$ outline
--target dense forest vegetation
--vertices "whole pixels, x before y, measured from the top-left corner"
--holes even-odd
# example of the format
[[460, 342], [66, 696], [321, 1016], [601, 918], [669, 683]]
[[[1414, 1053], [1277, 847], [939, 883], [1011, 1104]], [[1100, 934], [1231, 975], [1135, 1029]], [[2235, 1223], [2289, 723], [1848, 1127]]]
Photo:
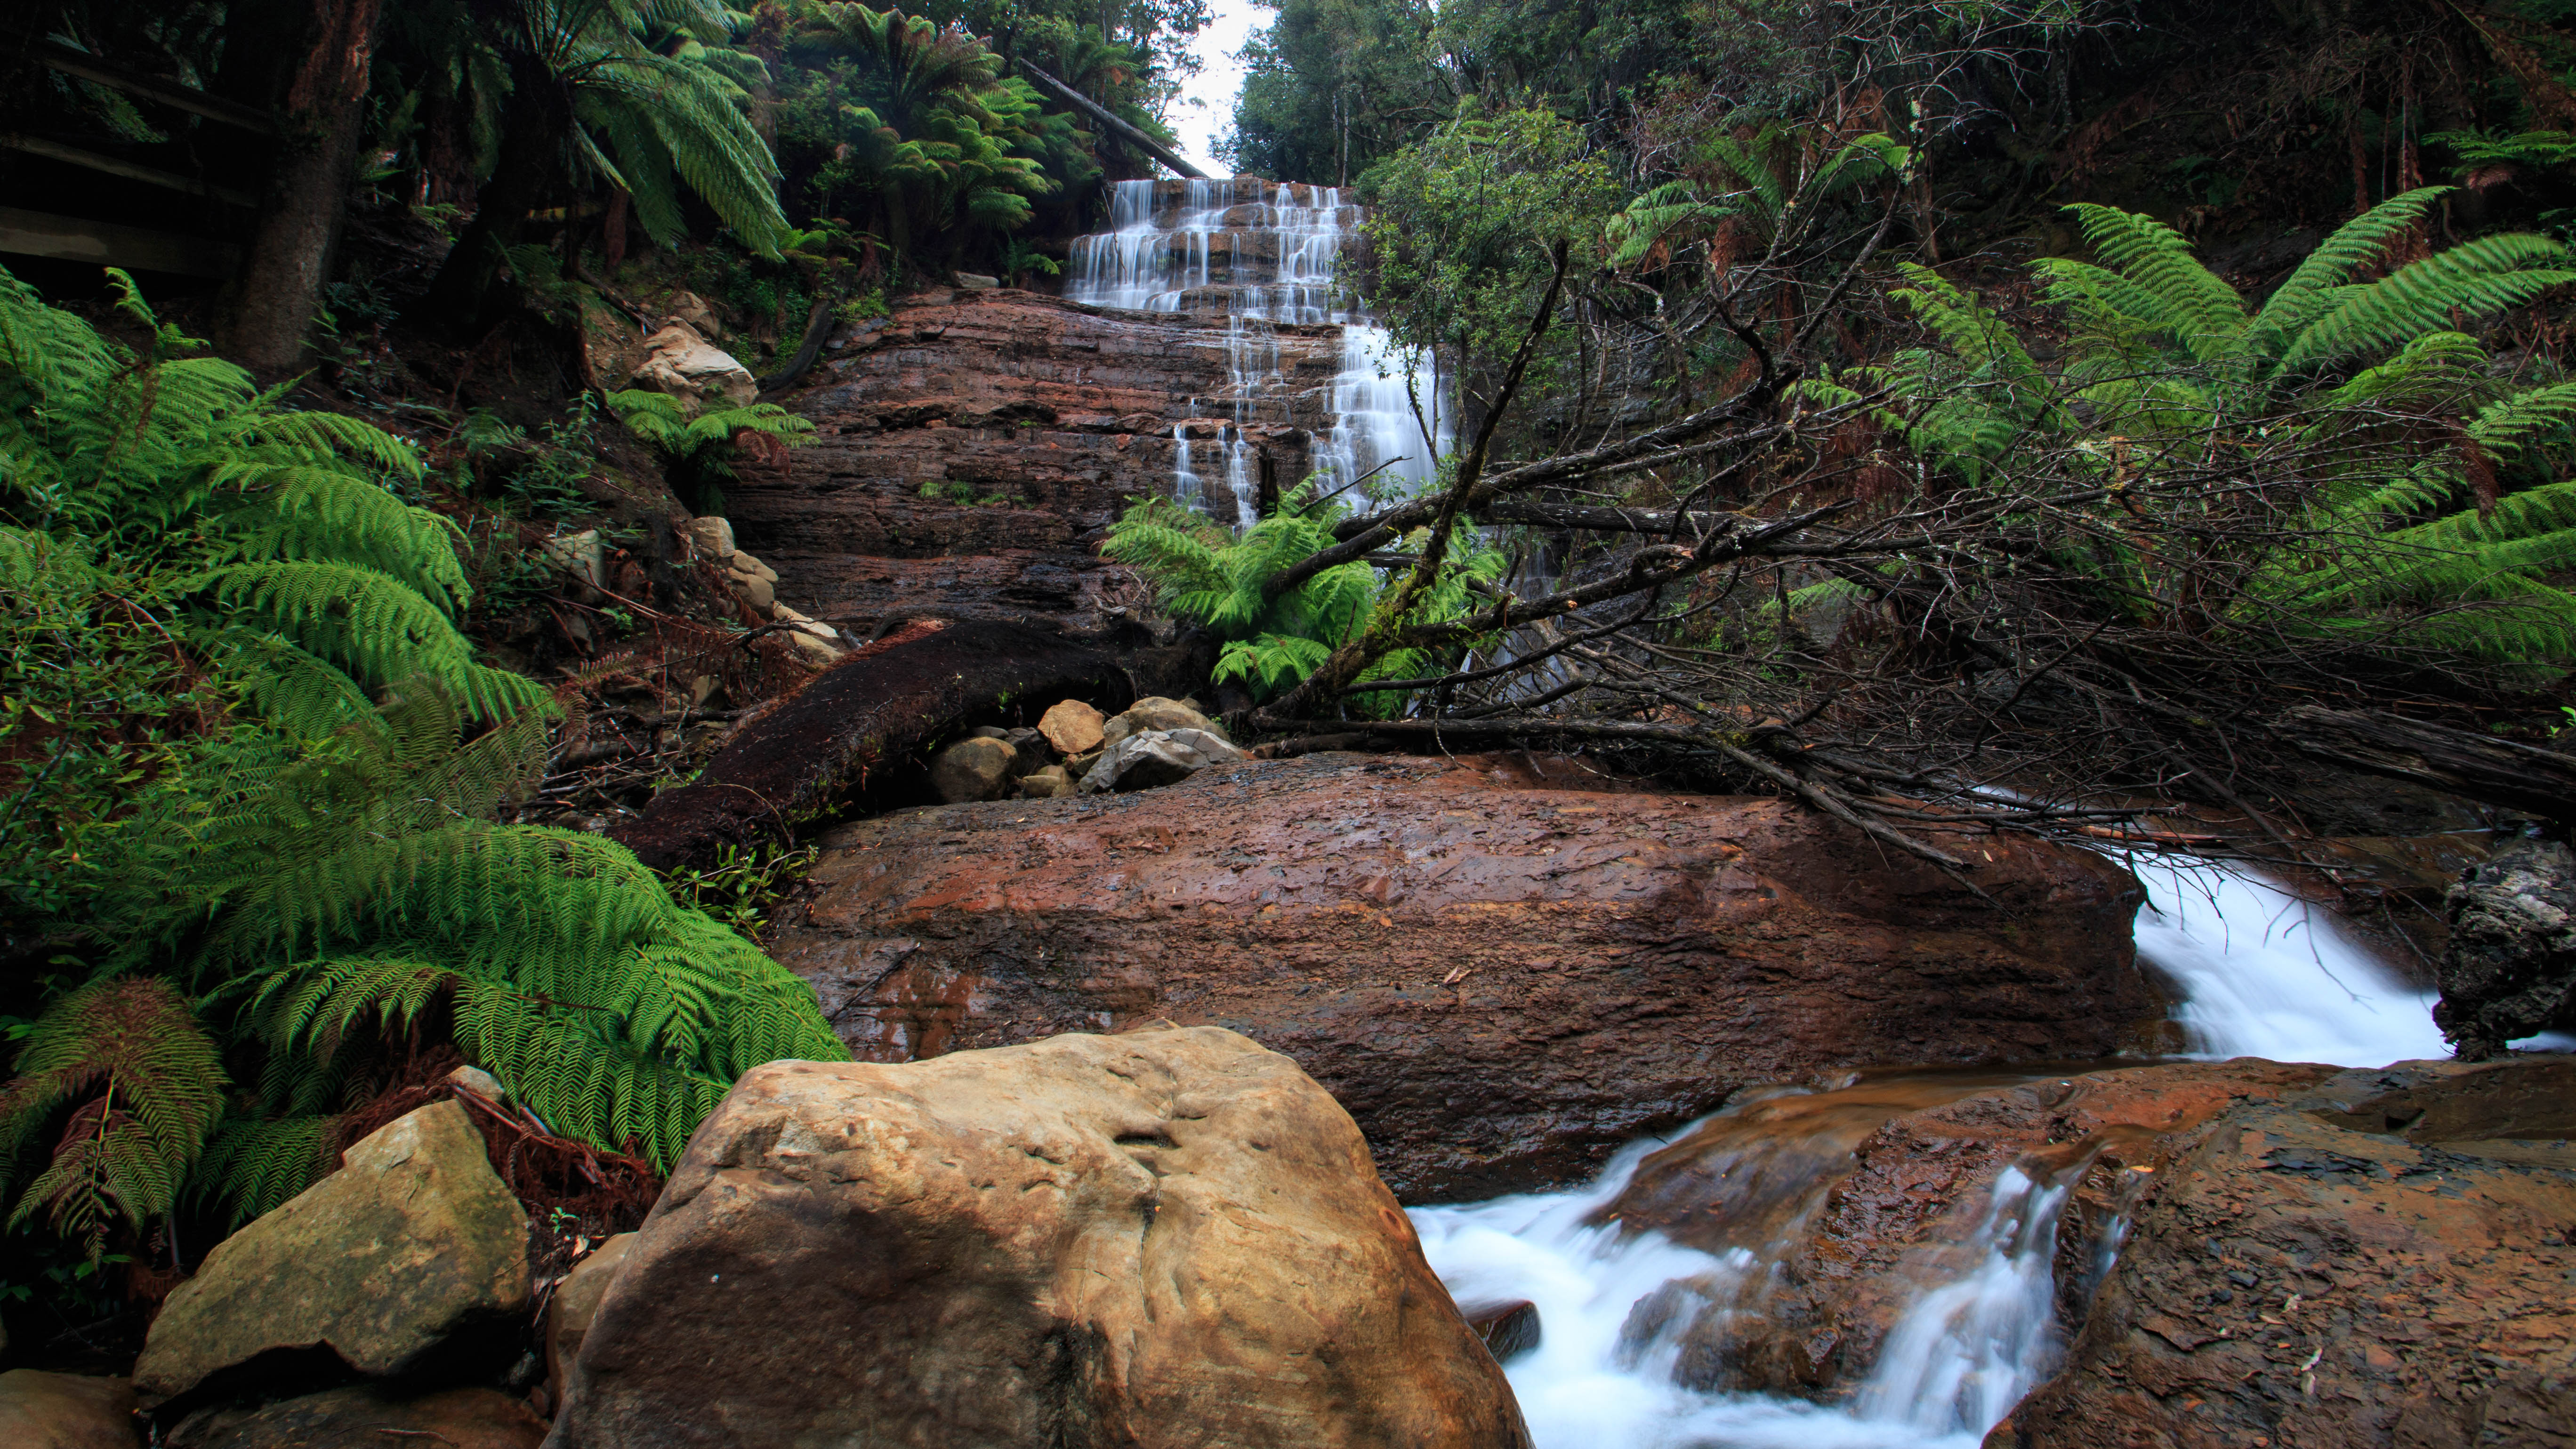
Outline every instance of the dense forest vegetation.
[[[1251, 46], [1229, 154], [1245, 173], [1352, 187], [1373, 210], [1351, 289], [1458, 380], [1466, 426], [1436, 490], [1415, 499], [1290, 489], [1277, 515], [1240, 534], [1144, 499], [1107, 544], [1225, 647], [1216, 674], [1250, 728], [1591, 741], [1736, 789], [1778, 790], [1953, 867], [1905, 826], [1948, 819], [2100, 832], [2152, 797], [2228, 806], [2287, 832], [2309, 826], [2285, 703], [2382, 704], [2533, 739], [2559, 724], [2576, 637], [2576, 389], [2563, 356], [2576, 186], [2576, 54], [2557, 4], [1768, 3], [1286, 0]], [[237, 257], [212, 286], [155, 288], [54, 260], [0, 275], [0, 954], [16, 1076], [0, 1092], [11, 1293], [112, 1294], [99, 1266], [174, 1264], [323, 1171], [380, 1099], [470, 1059], [595, 1159], [663, 1169], [736, 1073], [765, 1059], [842, 1054], [802, 984], [758, 950], [759, 901], [794, 870], [792, 844], [659, 878], [545, 788], [587, 711], [663, 719], [758, 704], [805, 668], [776, 632], [673, 563], [663, 502], [718, 513], [728, 468], [802, 439], [775, 407], [707, 411], [602, 385], [581, 339], [647, 287], [693, 287], [731, 316], [773, 388], [823, 336], [963, 272], [1044, 285], [1118, 179], [1151, 175], [1203, 0], [976, 0], [881, 12], [855, 0], [75, 1], [8, 36], [0, 132], [79, 132], [232, 214]], [[276, 123], [258, 139], [42, 60], [99, 57]], [[561, 542], [576, 521], [609, 563], [567, 583]], [[140, 223], [168, 194], [100, 192], [106, 222]]]

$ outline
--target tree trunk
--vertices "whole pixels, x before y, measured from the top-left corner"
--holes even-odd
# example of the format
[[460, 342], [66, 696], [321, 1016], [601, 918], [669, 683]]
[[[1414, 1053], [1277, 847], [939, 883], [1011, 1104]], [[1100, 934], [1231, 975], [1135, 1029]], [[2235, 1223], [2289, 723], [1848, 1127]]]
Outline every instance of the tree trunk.
[[430, 324], [461, 332], [474, 330], [486, 319], [490, 296], [505, 260], [505, 249], [516, 242], [529, 212], [538, 205], [549, 181], [563, 133], [555, 127], [558, 117], [569, 126], [569, 109], [556, 79], [531, 57], [512, 55], [512, 90], [504, 108], [498, 166], [490, 182], [481, 188], [474, 218], [441, 266], [420, 306], [420, 316]]
[[264, 206], [242, 267], [225, 296], [218, 331], [228, 353], [255, 372], [273, 376], [301, 365], [305, 337], [315, 316], [345, 216], [347, 196], [363, 138], [365, 108], [381, 0], [311, 0], [310, 45], [288, 91], [282, 136]]
[[2286, 712], [2275, 724], [2280, 733], [2305, 755], [2368, 773], [2404, 780], [2545, 819], [2576, 822], [2576, 755], [2384, 713], [2333, 710], [2304, 705]]

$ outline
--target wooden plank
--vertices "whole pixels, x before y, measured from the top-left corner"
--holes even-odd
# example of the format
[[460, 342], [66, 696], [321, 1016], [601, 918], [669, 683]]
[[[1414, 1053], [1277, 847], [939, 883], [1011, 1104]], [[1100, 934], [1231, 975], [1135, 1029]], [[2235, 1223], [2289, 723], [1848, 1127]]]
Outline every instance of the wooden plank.
[[0, 251], [130, 269], [219, 278], [230, 276], [239, 264], [239, 248], [225, 242], [0, 206]]
[[144, 97], [226, 124], [267, 136], [276, 136], [280, 130], [274, 119], [258, 110], [200, 92], [177, 82], [141, 74], [53, 41], [44, 41], [35, 47], [39, 61], [54, 70]]
[[0, 147], [115, 176], [255, 209], [259, 198], [247, 190], [205, 182], [193, 177], [128, 161], [43, 138], [16, 134], [0, 134]]

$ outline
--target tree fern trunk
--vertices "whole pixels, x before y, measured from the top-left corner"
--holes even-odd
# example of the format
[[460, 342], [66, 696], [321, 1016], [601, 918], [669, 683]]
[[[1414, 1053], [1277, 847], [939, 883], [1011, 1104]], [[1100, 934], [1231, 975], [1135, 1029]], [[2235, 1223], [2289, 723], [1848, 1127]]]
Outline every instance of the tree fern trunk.
[[284, 129], [263, 208], [242, 267], [225, 296], [220, 331], [228, 353], [253, 371], [271, 375], [298, 367], [340, 232], [364, 130], [365, 103], [381, 7], [380, 0], [311, 0], [310, 45], [288, 92]]
[[498, 166], [490, 182], [481, 189], [475, 217], [443, 263], [420, 307], [420, 317], [431, 325], [461, 331], [471, 330], [487, 318], [491, 293], [503, 265], [505, 249], [517, 241], [527, 216], [543, 197], [571, 117], [560, 83], [533, 57], [514, 52], [511, 61], [512, 91], [504, 107]]

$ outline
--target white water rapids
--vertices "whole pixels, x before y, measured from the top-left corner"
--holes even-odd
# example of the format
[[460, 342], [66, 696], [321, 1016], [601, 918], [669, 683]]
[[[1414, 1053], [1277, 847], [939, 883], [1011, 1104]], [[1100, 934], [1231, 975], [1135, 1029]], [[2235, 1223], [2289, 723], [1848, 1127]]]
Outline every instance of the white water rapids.
[[[1630, 1331], [1633, 1310], [1675, 1281], [1728, 1282], [1756, 1269], [1748, 1253], [1722, 1258], [1677, 1245], [1653, 1232], [1587, 1225], [1589, 1215], [1614, 1200], [1658, 1142], [1632, 1143], [1586, 1188], [1411, 1211], [1431, 1265], [1462, 1303], [1528, 1301], [1538, 1308], [1540, 1344], [1505, 1365], [1538, 1449], [1969, 1449], [2056, 1366], [2067, 1329], [2054, 1321], [2053, 1253], [2065, 1186], [2004, 1172], [1957, 1277], [1921, 1283], [1859, 1392], [1835, 1408], [1755, 1393], [1697, 1393], [1673, 1382], [1682, 1315], [1642, 1343]], [[2370, 1066], [2449, 1054], [2429, 1015], [2434, 995], [2407, 983], [2327, 914], [2233, 866], [2137, 864], [2151, 897], [2135, 928], [2139, 953], [2181, 996], [2175, 1014], [2196, 1054]]]

